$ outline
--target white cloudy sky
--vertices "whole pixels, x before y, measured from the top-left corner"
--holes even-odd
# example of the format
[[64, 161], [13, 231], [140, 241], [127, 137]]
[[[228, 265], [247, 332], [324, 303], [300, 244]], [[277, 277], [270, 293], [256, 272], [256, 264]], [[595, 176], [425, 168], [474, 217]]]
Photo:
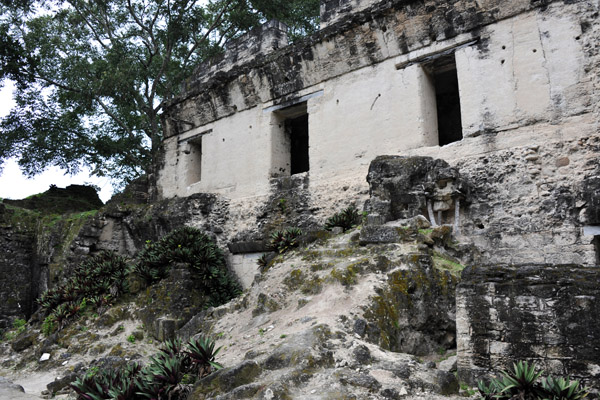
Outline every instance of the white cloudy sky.
[[[17, 164], [16, 160], [10, 160], [4, 163], [2, 171], [0, 173], [0, 198], [20, 199], [28, 196], [46, 191], [52, 183], [63, 188], [71, 184], [78, 184], [91, 183], [101, 188], [100, 197], [105, 203], [112, 194], [113, 189], [108, 179], [105, 178], [89, 177], [89, 169], [75, 176], [65, 175], [61, 169], [55, 167], [49, 168], [31, 180], [22, 175]], [[4, 86], [0, 90], [0, 118], [9, 113], [14, 104], [12, 97], [13, 85], [9, 82], [5, 82]]]

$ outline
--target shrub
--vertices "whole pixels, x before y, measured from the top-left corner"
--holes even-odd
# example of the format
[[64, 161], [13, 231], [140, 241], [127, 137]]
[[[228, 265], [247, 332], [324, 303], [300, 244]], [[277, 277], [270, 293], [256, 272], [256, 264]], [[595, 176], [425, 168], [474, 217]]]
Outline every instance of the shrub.
[[146, 247], [138, 254], [138, 261], [133, 270], [149, 284], [154, 283], [166, 277], [173, 263], [185, 263], [193, 270], [194, 274], [201, 281], [202, 289], [209, 295], [209, 305], [220, 305], [239, 295], [242, 291], [238, 283], [231, 275], [227, 269], [223, 253], [209, 237], [198, 229], [190, 227], [183, 227], [168, 234], [155, 243], [147, 242]]
[[95, 370], [75, 380], [71, 385], [77, 394], [77, 400], [91, 400], [116, 399], [120, 400], [137, 399], [159, 399], [182, 400], [186, 398], [196, 380], [211, 373], [215, 369], [223, 368], [213, 360], [221, 348], [214, 349], [215, 342], [207, 338], [203, 337], [197, 339], [192, 339], [184, 347], [179, 339], [165, 342], [159, 353], [150, 358], [150, 363], [144, 367], [134, 363], [122, 369]]
[[269, 247], [270, 249], [279, 253], [283, 253], [294, 247], [298, 247], [298, 241], [303, 231], [299, 228], [291, 227], [285, 230], [281, 231], [276, 231], [271, 233]]
[[335, 227], [341, 227], [344, 232], [357, 226], [361, 221], [361, 215], [354, 205], [344, 208], [341, 212], [335, 214], [326, 221], [325, 228], [326, 230], [331, 231]]
[[493, 378], [487, 386], [483, 381], [478, 381], [478, 387], [482, 400], [501, 400], [520, 399], [543, 400], [578, 400], [586, 397], [588, 393], [586, 388], [580, 388], [578, 380], [570, 381], [569, 379], [548, 377], [540, 383], [538, 380], [544, 371], [538, 371], [535, 364], [530, 365], [526, 362], [520, 361], [517, 363], [513, 364], [513, 370], [503, 370], [501, 378]]
[[56, 330], [62, 329], [70, 320], [75, 318], [90, 306], [98, 307], [109, 305], [111, 301], [127, 291], [126, 278], [130, 270], [125, 259], [113, 252], [102, 252], [97, 255], [86, 260], [77, 267], [72, 275], [65, 283], [43, 293], [38, 300], [41, 309], [46, 318], [42, 327], [43, 334], [49, 334]]

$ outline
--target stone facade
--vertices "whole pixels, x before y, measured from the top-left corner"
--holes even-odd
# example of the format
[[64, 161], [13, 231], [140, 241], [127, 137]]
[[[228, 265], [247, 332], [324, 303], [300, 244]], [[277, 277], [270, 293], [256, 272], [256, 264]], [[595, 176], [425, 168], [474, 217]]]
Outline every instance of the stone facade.
[[[329, 0], [321, 3], [321, 31], [289, 46], [284, 25], [273, 21], [230, 44], [223, 56], [201, 65], [183, 85], [182, 95], [171, 100], [164, 116], [164, 156], [153, 182], [137, 182], [74, 233], [59, 257], [53, 250], [58, 241], [31, 229], [15, 234], [13, 226], [0, 225], [0, 246], [31, 258], [0, 258], [0, 268], [16, 275], [20, 292], [5, 291], [11, 299], [22, 299], [28, 309], [20, 313], [0, 309], [0, 329], [16, 316], [29, 316], [32, 298], [43, 289], [34, 282], [55, 283], [52, 265], [62, 262], [69, 268], [87, 254], [110, 249], [132, 257], [149, 240], [154, 240], [184, 224], [208, 231], [228, 253], [228, 260], [246, 288], [253, 283], [258, 256], [266, 249], [270, 232], [293, 225], [313, 234], [336, 211], [352, 203], [368, 212], [367, 223], [355, 240], [361, 245], [402, 243], [406, 222], [424, 249], [437, 250], [442, 240], [462, 264], [498, 266], [467, 269], [458, 288], [456, 300], [456, 336], [460, 377], [469, 382], [522, 358], [538, 361], [550, 372], [586, 378], [592, 384], [600, 384], [597, 343], [600, 334], [592, 322], [598, 320], [597, 266], [600, 258], [600, 136], [597, 131], [600, 108], [600, 25], [596, 23], [600, 10], [600, 1], [511, 0], [502, 2], [483, 0]], [[415, 303], [397, 293], [383, 293], [395, 310], [416, 317], [406, 328], [398, 314], [379, 327], [377, 313], [363, 323], [365, 337], [392, 350], [426, 354], [439, 345], [454, 345], [454, 277], [450, 285], [425, 285], [423, 302]], [[427, 282], [441, 280], [428, 269], [418, 278], [412, 265], [406, 277]], [[438, 238], [426, 238], [418, 231], [442, 224]], [[389, 278], [405, 280], [404, 273]], [[442, 306], [428, 308], [436, 299]]]
[[548, 373], [556, 375], [569, 375], [576, 378], [583, 378], [590, 387], [598, 389], [600, 382], [600, 349], [598, 345], [600, 308], [599, 270], [594, 268], [583, 268], [572, 265], [525, 265], [515, 266], [499, 265], [491, 267], [469, 268], [464, 272], [457, 291], [457, 316], [458, 369], [460, 378], [466, 382], [473, 383], [479, 378], [495, 375], [499, 369], [511, 367], [513, 362], [522, 359], [536, 362]]
[[[172, 100], [163, 117], [165, 132], [165, 158], [157, 173], [157, 193], [160, 198], [183, 197], [207, 191], [224, 197], [229, 202], [235, 235], [245, 230], [256, 232], [247, 221], [261, 222], [258, 210], [287, 195], [279, 181], [292, 178], [302, 182], [307, 209], [316, 222], [324, 220], [334, 209], [352, 202], [360, 206], [367, 199], [368, 187], [365, 180], [371, 160], [380, 155], [428, 156], [445, 160], [473, 184], [472, 198], [460, 208], [458, 230], [483, 248], [495, 249], [493, 256], [498, 262], [547, 262], [595, 264], [594, 236], [583, 230], [588, 202], [583, 194], [585, 183], [597, 175], [598, 149], [598, 29], [594, 23], [599, 7], [598, 1], [578, 2], [515, 0], [501, 3], [467, 1], [366, 1], [333, 0], [322, 3], [322, 29], [314, 35], [287, 47], [282, 24], [272, 23], [241, 38], [219, 59], [198, 67], [197, 73], [184, 84], [183, 94]], [[307, 141], [295, 146], [292, 135]], [[446, 93], [454, 83], [457, 93]], [[450, 212], [444, 222], [454, 223]], [[447, 126], [459, 126], [451, 133]], [[547, 247], [543, 254], [536, 249]]]
[[599, 1], [552, 1], [330, 0], [321, 2], [321, 31], [286, 47], [284, 27], [274, 22], [240, 39], [222, 58], [202, 66], [183, 86], [183, 94], [172, 100], [163, 117], [165, 158], [157, 173], [157, 195], [161, 198], [184, 197], [207, 191], [227, 200], [227, 218], [220, 238], [228, 243], [233, 264], [250, 280], [252, 267], [270, 230], [279, 226], [319, 227], [330, 214], [349, 204], [363, 205], [369, 216], [360, 238], [361, 243], [394, 243], [400, 240], [395, 220], [424, 215], [433, 223], [452, 225], [454, 234], [465, 246], [456, 253], [465, 263], [500, 265], [495, 268], [468, 270], [457, 298], [459, 370], [469, 382], [519, 358], [532, 358], [554, 373], [576, 375], [597, 383], [597, 352], [586, 344], [595, 342], [600, 334], [573, 310], [595, 305], [595, 284], [577, 285], [577, 281], [598, 282], [593, 269], [584, 269], [600, 263], [600, 136], [597, 131], [600, 105]]

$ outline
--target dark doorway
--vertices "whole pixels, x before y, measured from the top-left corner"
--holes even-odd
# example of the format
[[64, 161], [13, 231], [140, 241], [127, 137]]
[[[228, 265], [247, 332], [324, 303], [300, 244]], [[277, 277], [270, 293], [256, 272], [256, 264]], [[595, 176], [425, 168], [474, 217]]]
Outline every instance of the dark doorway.
[[308, 127], [308, 114], [304, 114], [294, 118], [289, 118], [285, 120], [285, 129], [290, 139], [290, 163], [291, 175], [292, 175], [309, 171], [309, 150]]
[[439, 145], [443, 146], [453, 142], [459, 141], [463, 139], [458, 79], [454, 55], [438, 58], [430, 65], [429, 69], [434, 78], [438, 126], [438, 133]]

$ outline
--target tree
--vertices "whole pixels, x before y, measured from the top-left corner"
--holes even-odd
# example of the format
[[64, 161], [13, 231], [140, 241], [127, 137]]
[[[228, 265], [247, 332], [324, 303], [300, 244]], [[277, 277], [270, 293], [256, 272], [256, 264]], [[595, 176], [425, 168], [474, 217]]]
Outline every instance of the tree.
[[0, 0], [0, 80], [13, 79], [17, 84], [15, 95], [16, 107], [0, 123], [0, 162], [18, 156], [21, 169], [31, 177], [51, 165], [59, 166], [70, 173], [76, 173], [82, 165], [90, 167], [94, 175], [110, 176], [122, 182], [149, 171], [159, 151], [162, 139], [160, 116], [168, 100], [178, 93], [180, 82], [190, 75], [196, 65], [219, 52], [227, 42], [268, 19], [276, 18], [288, 24], [293, 38], [316, 30], [319, 0], [210, 0], [206, 3], [195, 0], [59, 0], [42, 2]]

